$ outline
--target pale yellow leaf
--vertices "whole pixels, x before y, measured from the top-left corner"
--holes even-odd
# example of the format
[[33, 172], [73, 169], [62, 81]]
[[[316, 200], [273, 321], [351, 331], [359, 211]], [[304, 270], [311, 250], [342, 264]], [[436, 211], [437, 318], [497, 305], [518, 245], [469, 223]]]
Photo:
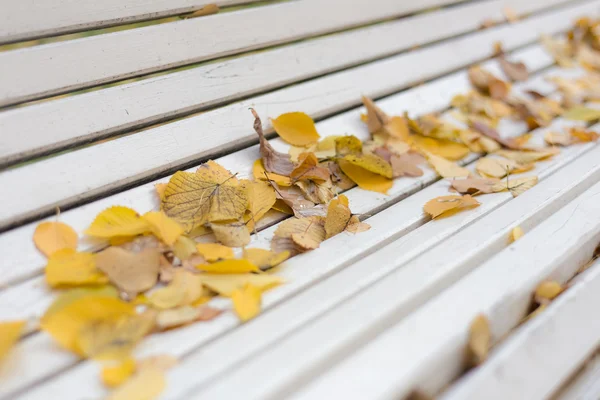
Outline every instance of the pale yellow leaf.
[[493, 188], [494, 192], [499, 192], [507, 190], [515, 197], [519, 196], [537, 184], [538, 180], [538, 176], [534, 176], [530, 177], [526, 177], [514, 179], [509, 179], [508, 182], [504, 181], [498, 182]]
[[114, 206], [105, 210], [98, 214], [90, 226], [84, 233], [91, 236], [110, 239], [116, 237], [127, 237], [139, 235], [150, 231], [151, 229], [147, 221], [140, 217], [135, 210], [121, 206]]
[[91, 253], [80, 252], [67, 248], [55, 252], [50, 256], [45, 269], [45, 275], [47, 283], [53, 287], [92, 284], [100, 284], [108, 282], [108, 278], [100, 271], [96, 268], [95, 255]]
[[202, 274], [202, 281], [205, 286], [223, 296], [230, 297], [235, 290], [241, 289], [248, 284], [260, 288], [260, 290], [264, 291], [279, 285], [283, 282], [282, 278], [273, 275], [265, 274], [255, 274], [250, 273], [246, 274]]
[[188, 237], [181, 235], [175, 242], [172, 248], [175, 256], [181, 260], [186, 260], [190, 258], [193, 254], [197, 253], [196, 242]]
[[547, 150], [531, 151], [502, 150], [497, 151], [495, 154], [516, 161], [517, 163], [525, 165], [552, 157], [560, 152], [560, 150], [556, 148], [548, 148]]
[[129, 357], [116, 363], [111, 363], [103, 367], [101, 373], [101, 379], [105, 386], [112, 388], [119, 386], [128, 379], [135, 371], [136, 367], [136, 363], [134, 359]]
[[438, 174], [444, 178], [468, 177], [470, 174], [469, 170], [460, 166], [455, 163], [444, 158], [430, 153], [426, 153], [426, 157], [428, 161]]
[[555, 281], [544, 281], [537, 286], [534, 294], [536, 302], [540, 304], [544, 304], [554, 299], [565, 290], [561, 284]]
[[172, 246], [179, 237], [183, 234], [184, 230], [180, 224], [168, 217], [164, 212], [160, 211], [158, 212], [149, 212], [143, 215], [143, 219], [147, 221], [154, 235], [163, 241], [166, 245]]
[[271, 180], [281, 186], [288, 186], [288, 187], [292, 185], [292, 181], [290, 177], [268, 172], [264, 168], [262, 160], [260, 158], [254, 162], [253, 167], [253, 175], [255, 179], [266, 181], [264, 180]]
[[248, 283], [243, 289], [236, 290], [232, 293], [231, 297], [235, 311], [241, 321], [245, 322], [253, 318], [260, 313], [261, 307], [261, 300], [262, 294], [261, 289]]
[[120, 386], [108, 396], [106, 400], [153, 400], [158, 398], [166, 386], [166, 380], [163, 369], [153, 367], [149, 367], [145, 368], [141, 368], [128, 380]]
[[272, 124], [274, 129], [281, 138], [292, 145], [301, 146], [306, 146], [316, 142], [319, 140], [319, 135], [317, 132], [314, 122], [310, 116], [302, 112], [293, 112], [283, 114], [275, 119], [271, 119]]
[[156, 284], [161, 263], [161, 254], [158, 249], [148, 248], [138, 253], [133, 253], [117, 247], [109, 247], [96, 255], [96, 265], [99, 270], [105, 273], [113, 284], [123, 291], [132, 296], [151, 288]]
[[488, 320], [484, 314], [479, 314], [472, 322], [469, 329], [468, 351], [470, 366], [476, 366], [482, 364], [487, 358], [490, 346], [491, 346], [491, 331]]
[[266, 182], [260, 181], [253, 182], [245, 180], [241, 183], [246, 187], [248, 195], [248, 208], [247, 213], [248, 219], [252, 221], [254, 224], [262, 218], [273, 206], [276, 200], [276, 194], [273, 186]]
[[224, 245], [231, 247], [242, 247], [247, 245], [251, 240], [247, 225], [242, 221], [231, 223], [211, 223], [210, 226], [217, 241], [218, 241]]
[[10, 321], [8, 322], [0, 322], [0, 361], [7, 356], [9, 352], [19, 339], [27, 321]]
[[479, 194], [492, 193], [494, 185], [500, 181], [498, 179], [480, 178], [467, 178], [465, 179], [455, 179], [451, 181], [451, 187], [461, 194], [467, 194], [474, 195]]
[[164, 330], [173, 328], [199, 321], [207, 321], [213, 319], [222, 313], [222, 310], [209, 307], [202, 307], [182, 306], [177, 308], [166, 310], [159, 312], [156, 321], [157, 329]]
[[524, 234], [523, 229], [518, 226], [516, 226], [516, 227], [512, 229], [509, 236], [509, 240], [511, 243], [514, 242], [522, 237]]
[[584, 106], [576, 106], [565, 111], [562, 117], [567, 119], [574, 120], [589, 122], [600, 119], [600, 109], [586, 107]]
[[223, 259], [230, 259], [234, 258], [234, 253], [232, 248], [216, 243], [197, 243], [196, 246], [197, 252], [201, 254], [207, 261], [212, 262], [217, 261]]
[[69, 225], [59, 222], [41, 222], [36, 228], [34, 232], [33, 239], [36, 246], [44, 255], [49, 256], [58, 250], [67, 249], [77, 249], [78, 238], [77, 234]]
[[519, 166], [517, 162], [513, 160], [501, 157], [491, 157], [483, 157], [478, 160], [475, 167], [477, 172], [483, 177], [492, 178], [503, 178], [508, 174], [514, 171]]
[[175, 270], [173, 278], [170, 283], [166, 286], [153, 291], [147, 296], [149, 304], [159, 309], [167, 309], [179, 306], [192, 304], [205, 294], [204, 293], [202, 282], [203, 280], [201, 274], [195, 274], [190, 271], [180, 268]]

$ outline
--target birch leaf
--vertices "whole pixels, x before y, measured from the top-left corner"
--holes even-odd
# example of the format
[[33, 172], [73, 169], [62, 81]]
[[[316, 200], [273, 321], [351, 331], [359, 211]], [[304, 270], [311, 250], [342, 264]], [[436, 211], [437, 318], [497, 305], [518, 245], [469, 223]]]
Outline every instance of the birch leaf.
[[11, 321], [9, 322], [0, 322], [0, 361], [7, 356], [10, 351], [19, 339], [24, 328], [26, 324], [26, 321]]
[[231, 296], [235, 312], [243, 323], [253, 318], [260, 313], [261, 307], [261, 299], [262, 295], [261, 291], [258, 287], [248, 284], [243, 289], [234, 291]]
[[290, 255], [290, 251], [283, 251], [277, 253], [269, 250], [257, 248], [248, 248], [243, 250], [243, 257], [248, 260], [262, 270], [266, 270], [274, 267], [280, 264], [284, 261], [288, 259]]
[[538, 180], [538, 176], [534, 176], [530, 177], [526, 177], [514, 179], [509, 179], [508, 182], [504, 181], [498, 182], [493, 188], [494, 192], [499, 192], [507, 190], [515, 197], [519, 196], [537, 184]]
[[56, 251], [64, 249], [77, 249], [78, 235], [69, 225], [59, 222], [41, 222], [36, 228], [33, 236], [33, 240], [37, 248], [46, 256], [50, 256]]
[[521, 238], [524, 234], [523, 230], [518, 226], [517, 226], [511, 230], [509, 237], [509, 242], [512, 243]]
[[469, 149], [466, 145], [445, 139], [439, 139], [416, 135], [410, 137], [409, 142], [416, 148], [422, 151], [428, 152], [446, 159], [457, 161], [469, 154]]
[[327, 239], [340, 233], [345, 230], [352, 216], [352, 214], [348, 205], [348, 198], [344, 195], [340, 195], [339, 197], [334, 199], [329, 203], [327, 215], [325, 223], [325, 230], [326, 234], [325, 238]]
[[444, 178], [468, 177], [470, 175], [470, 171], [468, 169], [461, 167], [455, 163], [447, 160], [443, 158], [430, 153], [426, 153], [426, 157], [428, 161], [438, 174]]
[[242, 183], [246, 188], [248, 196], [248, 201], [247, 218], [255, 224], [258, 221], [270, 210], [275, 203], [276, 199], [276, 194], [273, 186], [266, 182], [258, 181], [254, 182], [248, 181], [242, 181]]
[[340, 156], [344, 156], [350, 154], [361, 154], [363, 149], [362, 141], [355, 136], [349, 135], [351, 136], [345, 136], [336, 138], [335, 142], [335, 146], [336, 154]]
[[457, 212], [479, 206], [479, 202], [469, 195], [460, 196], [456, 195], [451, 195], [447, 196], [443, 196], [437, 197], [427, 202], [424, 206], [424, 211], [434, 219], [442, 216], [447, 216], [452, 213]]
[[163, 241], [166, 245], [172, 246], [179, 237], [183, 234], [184, 230], [178, 223], [170, 218], [162, 211], [156, 212], [155, 211], [144, 214], [142, 218], [147, 222], [154, 235]]
[[249, 231], [245, 223], [241, 221], [230, 223], [211, 223], [210, 226], [218, 242], [230, 247], [242, 247], [248, 244], [251, 240]]
[[285, 176], [289, 176], [294, 167], [289, 155], [276, 151], [264, 137], [262, 123], [260, 118], [254, 109], [250, 109], [255, 119], [254, 124], [254, 128], [259, 138], [260, 143], [259, 147], [262, 159], [262, 163], [267, 171]]
[[156, 249], [146, 249], [139, 253], [133, 253], [117, 247], [110, 247], [96, 255], [96, 262], [97, 268], [105, 273], [113, 284], [130, 295], [134, 297], [137, 293], [145, 291], [153, 287], [157, 282], [160, 265], [160, 261], [161, 253]]
[[493, 186], [500, 181], [498, 179], [476, 178], [468, 178], [466, 179], [458, 179], [452, 180], [451, 185], [458, 192], [462, 194], [468, 194], [473, 195], [478, 194], [493, 193]]
[[264, 291], [281, 284], [284, 281], [279, 277], [267, 274], [255, 274], [249, 273], [247, 274], [202, 274], [202, 281], [205, 286], [225, 297], [231, 297], [233, 292], [244, 287], [248, 284], [257, 287], [262, 291]]
[[469, 363], [472, 366], [476, 366], [482, 364], [487, 358], [490, 346], [491, 346], [491, 331], [488, 320], [484, 314], [479, 314], [472, 322], [469, 329], [468, 349]]
[[271, 120], [274, 129], [281, 138], [292, 145], [299, 146], [306, 146], [317, 142], [320, 137], [316, 129], [314, 122], [310, 116], [302, 112], [292, 112], [290, 113], [283, 114], [276, 118]]
[[204, 295], [204, 291], [202, 283], [203, 279], [201, 274], [195, 274], [179, 267], [175, 272], [172, 280], [167, 286], [155, 290], [148, 295], [148, 303], [159, 309], [167, 309], [180, 306], [193, 304]]
[[517, 163], [525, 165], [552, 157], [560, 152], [560, 150], [553, 148], [548, 148], [547, 150], [531, 151], [500, 150], [496, 154], [500, 156], [506, 158], [516, 161]]
[[392, 168], [390, 164], [380, 157], [372, 154], [365, 154], [357, 155], [353, 154], [349, 154], [344, 157], [344, 161], [354, 165], [362, 168], [368, 171], [382, 176], [386, 178], [392, 178], [393, 174]]
[[289, 176], [285, 176], [269, 172], [267, 172], [265, 168], [261, 159], [259, 159], [254, 162], [253, 167], [253, 175], [255, 179], [264, 181], [267, 180], [273, 181], [279, 185], [284, 186], [291, 186], [292, 182]]
[[484, 177], [493, 178], [502, 178], [513, 171], [518, 167], [518, 163], [516, 161], [508, 159], [501, 157], [483, 157], [478, 160], [475, 167], [477, 172]]
[[114, 206], [105, 210], [98, 214], [90, 226], [85, 232], [88, 235], [96, 237], [109, 239], [114, 237], [133, 236], [149, 232], [151, 228], [146, 221], [139, 216], [136, 211], [127, 207], [119, 206]]
[[275, 231], [271, 244], [272, 249], [277, 252], [288, 250], [292, 254], [318, 248], [321, 242], [325, 240], [326, 234], [322, 219], [315, 217], [307, 218], [290, 218], [282, 222]]
[[195, 173], [179, 171], [172, 176], [165, 190], [165, 197], [162, 203], [162, 208], [167, 215], [182, 225], [188, 232], [195, 228], [208, 222], [212, 222], [228, 220], [239, 220], [246, 211], [248, 204], [248, 196], [246, 190], [231, 173], [213, 161], [209, 161], [198, 168]]
[[393, 185], [393, 180], [387, 178], [381, 175], [369, 171], [359, 166], [353, 164], [345, 160], [339, 160], [339, 165], [343, 173], [362, 189], [386, 194]]
[[235, 257], [234, 253], [232, 248], [216, 243], [199, 243], [195, 245], [197, 250], [208, 262], [213, 262], [224, 259], [231, 259]]
[[244, 259], [231, 259], [215, 262], [217, 263], [198, 265], [196, 268], [203, 271], [215, 274], [237, 274], [251, 272], [260, 272], [259, 268], [248, 260]]
[[77, 252], [72, 249], [67, 248], [55, 252], [51, 255], [46, 266], [45, 273], [47, 283], [52, 287], [75, 285], [97, 284], [108, 283], [108, 278], [96, 268], [94, 253]]
[[120, 360], [116, 365], [109, 365], [102, 368], [101, 375], [101, 379], [105, 386], [112, 388], [119, 386], [129, 378], [135, 372], [136, 364], [134, 358], [129, 357], [124, 360]]
[[313, 180], [322, 182], [328, 180], [330, 176], [329, 169], [319, 166], [318, 160], [314, 153], [309, 153], [307, 152], [300, 155], [298, 164], [290, 174], [290, 178], [296, 181], [301, 180]]
[[589, 122], [594, 121], [600, 119], [600, 109], [591, 108], [583, 106], [576, 106], [567, 110], [566, 110], [562, 117], [567, 119], [581, 121]]

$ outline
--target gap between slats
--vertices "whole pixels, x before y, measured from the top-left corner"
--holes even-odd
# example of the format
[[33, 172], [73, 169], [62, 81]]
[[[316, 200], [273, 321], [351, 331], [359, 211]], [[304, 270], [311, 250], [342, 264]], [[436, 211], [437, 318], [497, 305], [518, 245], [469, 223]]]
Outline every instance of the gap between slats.
[[492, 55], [494, 42], [502, 41], [506, 49], [513, 49], [536, 39], [540, 32], [554, 33], [569, 26], [571, 19], [594, 11], [600, 2], [595, 1], [545, 15], [531, 18], [520, 23], [479, 32], [472, 35], [354, 68], [260, 96], [191, 118], [100, 144], [22, 167], [0, 173], [0, 186], [15, 188], [11, 197], [4, 198], [4, 207], [0, 208], [0, 229], [5, 229], [55, 211], [55, 206], [70, 207], [139, 184], [186, 166], [197, 165], [199, 161], [237, 147], [244, 147], [256, 140], [248, 107], [254, 106], [264, 118], [290, 111], [291, 106], [318, 118], [355, 106], [363, 93], [376, 97], [395, 92], [416, 82], [458, 69]]
[[[27, 159], [101, 139], [127, 130], [161, 122], [262, 92], [392, 55], [416, 46], [430, 43], [475, 30], [485, 17], [502, 9], [502, 0], [479, 3], [467, 3], [463, 5], [315, 39], [255, 54], [110, 88], [6, 111], [0, 114], [0, 131], [5, 132], [0, 137], [0, 167], [4, 167]], [[539, 2], [538, 7], [548, 7], [544, 2]], [[398, 40], [388, 40], [394, 36]]]

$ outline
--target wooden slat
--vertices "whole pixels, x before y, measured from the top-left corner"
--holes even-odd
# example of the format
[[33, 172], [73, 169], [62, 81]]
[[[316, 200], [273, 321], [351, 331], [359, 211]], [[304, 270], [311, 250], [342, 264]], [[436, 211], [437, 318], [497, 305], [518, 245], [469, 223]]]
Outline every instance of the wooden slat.
[[[16, 354], [29, 354], [17, 363], [6, 362], [14, 367], [0, 374], [0, 395], [12, 394], [50, 374], [72, 365], [75, 361], [71, 354], [58, 351], [46, 335], [36, 335], [19, 345]], [[447, 106], [449, 99], [456, 94], [465, 92], [470, 87], [466, 73], [464, 71], [410, 90], [382, 101], [381, 106], [390, 112], [397, 109], [408, 110], [414, 115], [434, 111]], [[336, 252], [329, 250], [329, 259], [324, 259], [322, 252], [318, 262], [310, 262], [314, 267], [327, 265], [330, 273], [344, 266], [344, 262], [360, 256], [364, 252], [381, 245], [392, 237], [404, 234], [425, 221], [420, 212], [410, 218], [399, 218], [404, 224], [394, 223], [383, 230], [372, 230], [360, 236], [360, 241], [342, 247], [355, 249], [342, 257]], [[36, 279], [2, 292], [0, 300], [0, 319], [10, 319], [17, 310], [19, 315], [40, 315], [52, 299], [42, 279]], [[347, 192], [353, 211], [360, 214], [370, 214], [388, 206], [436, 180], [436, 174], [426, 167], [424, 176], [418, 179], [398, 179], [387, 197], [355, 188]], [[154, 338], [160, 342], [166, 341], [167, 351], [181, 355], [199, 343], [211, 340], [238, 325], [237, 319], [232, 314], [226, 314], [211, 326], [205, 325], [196, 327], [197, 331], [188, 331], [188, 341], [177, 338], [184, 330], [174, 331]], [[269, 308], [317, 280], [326, 272], [323, 267], [309, 272], [300, 257], [289, 261], [283, 273], [290, 282], [265, 300], [264, 307]], [[363, 139], [367, 136], [363, 125], [359, 118], [361, 108], [317, 124], [318, 128], [327, 135], [335, 135], [342, 131], [353, 132]], [[250, 174], [250, 165], [257, 156], [258, 149], [254, 148], [219, 159], [221, 164], [240, 173], [241, 178]], [[530, 49], [520, 51], [518, 55], [533, 71], [548, 65], [552, 62], [537, 45]], [[136, 192], [137, 197], [131, 196], [124, 201], [104, 203], [95, 208], [99, 211], [110, 204], [136, 205], [153, 197], [153, 187], [149, 184], [144, 191]], [[271, 227], [254, 237], [250, 247], [266, 247], [276, 227]], [[81, 227], [87, 225], [94, 214], [89, 204], [85, 213], [79, 214]], [[61, 221], [72, 223], [71, 216], [82, 208], [61, 214]], [[95, 366], [86, 364], [76, 373], [94, 374]], [[535, 88], [546, 93], [551, 86], [539, 79]], [[281, 150], [286, 152], [286, 147], [278, 138], [271, 142]], [[497, 71], [496, 61], [485, 63], [492, 71]], [[92, 389], [95, 380], [90, 380], [87, 392], [103, 388]], [[150, 343], [147, 348], [154, 352], [157, 344]], [[43, 264], [30, 265], [37, 272]], [[22, 244], [27, 245], [31, 243], [29, 235]], [[22, 243], [13, 236], [10, 243]], [[222, 299], [217, 299], [212, 305], [218, 306]], [[476, 158], [472, 156], [467, 160], [471, 161]]]
[[[0, 167], [31, 157], [105, 137], [126, 130], [150, 124], [275, 88], [287, 84], [369, 61], [420, 45], [475, 30], [483, 19], [502, 10], [503, 1], [495, 1], [471, 3], [324, 37], [272, 50], [102, 90], [10, 110], [0, 114]], [[527, 11], [549, 6], [545, 0], [527, 3]], [[521, 12], [522, 5], [514, 12]]]
[[[541, 165], [536, 172], [542, 180], [529, 196], [529, 200], [514, 201], [509, 193], [482, 197], [480, 207], [445, 220], [430, 222], [372, 254], [359, 260], [328, 280], [311, 288], [248, 327], [243, 326], [232, 335], [208, 346], [184, 362], [173, 379], [173, 391], [183, 398], [229, 398], [234, 387], [244, 387], [251, 379], [251, 371], [267, 370], [271, 373], [245, 390], [245, 396], [250, 399], [285, 398], [307, 380], [320, 375], [330, 366], [354, 351], [359, 345], [373, 339], [378, 331], [411, 312], [474, 268], [480, 260], [490, 257], [507, 246], [509, 230], [519, 222], [527, 231], [600, 179], [600, 147], [596, 146], [591, 153], [581, 155], [581, 148], [566, 156], [566, 160], [556, 159], [554, 165]], [[397, 208], [404, 206], [404, 214], [419, 215], [425, 202], [437, 196], [448, 194], [448, 182], [440, 182], [400, 203]], [[184, 393], [180, 389], [197, 364], [210, 361], [212, 367], [219, 366], [220, 379], [203, 380], [204, 386], [201, 391], [197, 386]], [[403, 214], [391, 207], [380, 215], [397, 224]], [[273, 341], [264, 344], [266, 338], [251, 336], [268, 328]], [[574, 176], [583, 167], [590, 167], [589, 173], [573, 182]], [[572, 166], [563, 164], [578, 157], [578, 162]], [[363, 391], [357, 391], [355, 395], [371, 398]], [[248, 358], [240, 359], [236, 352], [242, 352]], [[245, 351], [251, 345], [255, 353]], [[323, 332], [337, 332], [328, 336]]]
[[546, 399], [589, 357], [600, 344], [600, 319], [594, 317], [600, 300], [600, 261], [596, 261], [572, 286], [540, 314], [514, 332], [494, 350], [489, 360], [456, 383], [440, 400], [465, 400]]
[[[464, 365], [464, 355], [470, 322], [482, 312], [490, 319], [493, 337], [497, 340], [518, 324], [528, 310], [535, 287], [545, 278], [564, 282], [572, 277], [580, 267], [589, 261], [600, 240], [600, 209], [597, 205], [600, 183], [596, 184], [552, 215], [517, 241], [417, 310], [378, 336], [362, 338], [361, 348], [290, 398], [305, 399], [322, 399], [333, 393], [337, 396], [351, 398], [367, 394], [370, 399], [407, 396], [415, 387], [430, 393], [437, 392], [461, 373]], [[390, 288], [389, 279], [385, 293], [380, 285], [375, 285], [361, 293], [363, 306], [382, 304], [373, 301], [385, 294], [386, 307], [399, 303], [406, 281], [396, 281], [403, 285]], [[526, 202], [530, 196], [526, 193], [515, 199]], [[387, 320], [388, 327], [399, 320], [393, 317]], [[357, 296], [351, 303], [360, 300]]]
[[0, 0], [0, 44], [57, 35], [118, 25], [159, 18], [191, 12], [200, 9], [209, 4], [215, 4], [222, 7], [226, 6], [256, 2], [261, 0], [130, 0], [126, 1], [118, 0], [80, 0], [76, 1], [68, 0], [48, 0], [44, 1], [28, 0]]
[[174, 22], [29, 48], [0, 53], [0, 106], [10, 104], [157, 71], [304, 38], [399, 16], [425, 8], [454, 3], [461, 0], [424, 0], [417, 2], [399, 2], [395, 0], [356, 0], [349, 8], [345, 0], [327, 0], [327, 6], [323, 8], [321, 0], [304, 0], [271, 5], [257, 8]]
[[588, 360], [582, 368], [561, 390], [551, 397], [551, 400], [584, 400], [600, 398], [600, 354], [597, 353]]
[[[254, 106], [264, 120], [295, 109], [304, 111], [317, 118], [356, 104], [363, 94], [378, 96], [391, 93], [414, 83], [472, 63], [492, 54], [494, 42], [501, 40], [508, 50], [537, 39], [541, 32], [555, 32], [568, 27], [572, 18], [592, 12], [600, 2], [593, 2], [529, 19], [517, 24], [480, 32], [433, 46], [347, 70], [257, 97], [191, 118], [65, 154], [30, 165], [0, 173], [0, 187], [14, 188], [12, 197], [4, 197], [5, 206], [0, 208], [0, 229], [15, 225], [26, 219], [50, 212], [57, 206], [71, 205], [156, 175], [231, 148], [247, 144], [256, 140], [248, 107]], [[33, 186], [26, 182], [37, 182]]]
[[[263, 307], [268, 308], [287, 299], [299, 291], [333, 273], [397, 237], [406, 234], [426, 221], [421, 212], [422, 204], [430, 198], [447, 193], [447, 184], [433, 186], [427, 189], [428, 193], [421, 192], [368, 220], [374, 225], [372, 230], [358, 236], [341, 235], [337, 242], [335, 238], [322, 244], [322, 249], [297, 257], [289, 261], [280, 273], [289, 283], [276, 290], [267, 293], [263, 301]], [[149, 338], [140, 349], [140, 355], [165, 351], [180, 356], [201, 345], [220, 337], [239, 323], [233, 315], [228, 314], [208, 324], [192, 326], [163, 335]], [[28, 398], [35, 398], [43, 393], [58, 396], [78, 389], [73, 386], [79, 382], [88, 382], [95, 374], [96, 365], [86, 363], [77, 366], [66, 374], [54, 378], [48, 385], [44, 384], [32, 392], [28, 392]], [[317, 312], [325, 305], [331, 305], [328, 300], [337, 301], [330, 287], [326, 292], [321, 292], [316, 296], [312, 296], [313, 303], [307, 307], [300, 307], [296, 301], [297, 297], [292, 298], [294, 312], [287, 315], [293, 319], [293, 324], [302, 324], [306, 315], [296, 311]], [[357, 208], [357, 212], [371, 214], [378, 209], [375, 195], [371, 196], [370, 207], [362, 206], [349, 191], [351, 207]], [[434, 241], [423, 241], [423, 236], [413, 237], [408, 247], [417, 254], [430, 247]], [[189, 384], [210, 378], [209, 374], [214, 373], [223, 366], [221, 362], [217, 362], [201, 376], [196, 376], [186, 385], [176, 385], [184, 390]], [[273, 233], [274, 228], [262, 232], [251, 245], [255, 247], [268, 246], [269, 240]], [[259, 337], [250, 338], [244, 335], [250, 347], [242, 346], [237, 350], [244, 354], [258, 344]], [[86, 393], [97, 393], [99, 397], [104, 389], [99, 385], [87, 384]], [[431, 235], [440, 241], [453, 232], [450, 228]], [[284, 331], [274, 331], [276, 325], [268, 324], [270, 334], [275, 339]], [[218, 298], [212, 305], [221, 306], [230, 302]], [[14, 371], [15, 378], [32, 371]], [[414, 182], [403, 182], [413, 187], [421, 186]], [[70, 356], [57, 355], [59, 360]], [[288, 329], [290, 325], [281, 325], [282, 329]], [[32, 365], [38, 364], [35, 360], [30, 358]], [[229, 359], [234, 353], [223, 355]], [[350, 288], [354, 285], [344, 285], [341, 287]], [[269, 313], [260, 317], [268, 319]], [[263, 341], [271, 340], [261, 335]], [[561, 160], [557, 158], [556, 169]], [[570, 156], [577, 155], [575, 150]], [[569, 155], [565, 155], [564, 163]], [[392, 209], [397, 211], [391, 214]]]

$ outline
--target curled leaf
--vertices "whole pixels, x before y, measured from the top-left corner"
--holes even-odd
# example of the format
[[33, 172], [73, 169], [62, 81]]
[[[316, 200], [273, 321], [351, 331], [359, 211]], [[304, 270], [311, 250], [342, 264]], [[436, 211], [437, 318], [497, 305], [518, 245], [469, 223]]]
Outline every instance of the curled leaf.
[[163, 241], [163, 242], [171, 247], [181, 234], [183, 234], [184, 230], [178, 223], [170, 218], [163, 212], [159, 211], [160, 212], [148, 212], [141, 217], [147, 222], [154, 235]]
[[262, 123], [260, 118], [254, 109], [250, 109], [255, 118], [254, 125], [254, 129], [259, 137], [261, 158], [262, 158], [262, 163], [267, 171], [285, 176], [289, 176], [292, 171], [294, 166], [290, 159], [289, 155], [276, 151], [264, 137]]
[[534, 297], [535, 301], [539, 304], [547, 304], [555, 298], [565, 290], [561, 284], [555, 281], [545, 281], [536, 286]]
[[307, 217], [303, 218], [289, 218], [281, 223], [274, 232], [274, 236], [271, 242], [271, 246], [274, 251], [279, 252], [288, 250], [293, 255], [309, 250], [318, 248], [321, 242], [325, 240], [326, 234], [322, 219], [315, 217]]
[[363, 96], [362, 99], [364, 105], [367, 111], [367, 119], [366, 121], [369, 132], [372, 134], [382, 130], [387, 123], [388, 123], [390, 119], [388, 115], [375, 104], [370, 98]]
[[77, 249], [78, 238], [77, 234], [69, 225], [59, 222], [41, 222], [34, 231], [33, 240], [36, 246], [44, 255], [49, 256], [58, 250], [67, 249]]
[[265, 181], [272, 181], [276, 183], [281, 186], [291, 186], [292, 182], [290, 177], [268, 172], [266, 170], [261, 159], [259, 159], [254, 162], [253, 167], [253, 175], [255, 179]]
[[424, 211], [434, 219], [443, 216], [447, 216], [453, 213], [479, 206], [480, 204], [478, 201], [469, 195], [460, 196], [456, 195], [451, 195], [447, 196], [443, 196], [437, 197], [427, 202], [424, 206]]
[[271, 120], [274, 129], [281, 138], [292, 145], [301, 146], [306, 146], [318, 141], [320, 136], [317, 132], [314, 122], [310, 116], [302, 112], [292, 112], [290, 113], [283, 114], [276, 118]]
[[509, 237], [509, 242], [514, 242], [524, 236], [524, 233], [522, 229], [518, 226], [517, 226], [511, 230]]
[[347, 197], [341, 194], [338, 198], [334, 199], [329, 203], [327, 215], [324, 226], [326, 234], [326, 239], [336, 235], [344, 231], [346, 228], [352, 216], [349, 206]]

